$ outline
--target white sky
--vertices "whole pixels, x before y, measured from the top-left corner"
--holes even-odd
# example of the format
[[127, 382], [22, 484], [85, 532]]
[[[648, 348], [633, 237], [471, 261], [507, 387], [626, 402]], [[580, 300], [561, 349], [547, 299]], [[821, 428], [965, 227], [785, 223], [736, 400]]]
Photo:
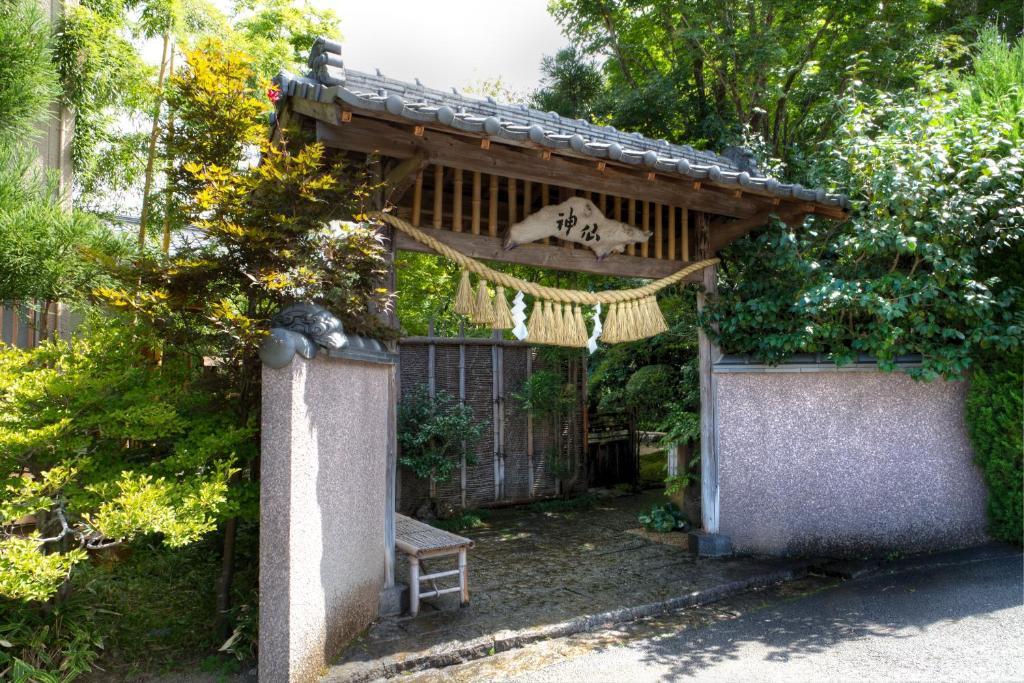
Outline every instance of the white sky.
[[547, 0], [311, 0], [318, 5], [332, 8], [341, 19], [343, 57], [346, 67], [371, 73], [378, 67], [386, 76], [409, 81], [418, 76], [427, 87], [446, 89], [453, 86], [461, 89], [485, 79], [501, 78], [508, 90], [530, 92], [539, 85], [541, 58], [568, 44], [554, 19], [546, 12]]

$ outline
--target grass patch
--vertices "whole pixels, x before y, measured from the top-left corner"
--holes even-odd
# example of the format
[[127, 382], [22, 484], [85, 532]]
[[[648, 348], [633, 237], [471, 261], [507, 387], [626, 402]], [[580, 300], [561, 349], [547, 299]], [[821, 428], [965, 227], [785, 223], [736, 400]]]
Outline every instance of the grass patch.
[[466, 510], [460, 514], [449, 518], [434, 520], [431, 525], [446, 531], [455, 533], [481, 527], [486, 525], [487, 512], [481, 510]]
[[[120, 561], [92, 566], [83, 578], [83, 586], [104, 609], [93, 615], [93, 627], [104, 636], [104, 650], [99, 663], [107, 672], [125, 678], [171, 671], [196, 665], [198, 660], [203, 660], [201, 668], [206, 671], [227, 666], [229, 670], [241, 665], [233, 656], [216, 653], [223, 640], [216, 632], [215, 588], [220, 572], [220, 534], [212, 534], [201, 542], [181, 549], [171, 549], [158, 545], [139, 548]], [[255, 614], [258, 558], [255, 526], [240, 524], [233, 595], [235, 611], [246, 609]]]

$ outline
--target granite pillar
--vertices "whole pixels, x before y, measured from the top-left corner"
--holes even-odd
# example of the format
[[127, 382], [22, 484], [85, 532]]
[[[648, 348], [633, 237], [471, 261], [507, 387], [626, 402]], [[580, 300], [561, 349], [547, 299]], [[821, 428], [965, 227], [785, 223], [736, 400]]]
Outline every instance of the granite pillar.
[[262, 407], [259, 680], [270, 682], [315, 681], [344, 645], [378, 615], [379, 601], [387, 579], [388, 507], [389, 460], [394, 363], [374, 361], [371, 355], [347, 354], [343, 348], [307, 358], [299, 354], [281, 367], [264, 366]]

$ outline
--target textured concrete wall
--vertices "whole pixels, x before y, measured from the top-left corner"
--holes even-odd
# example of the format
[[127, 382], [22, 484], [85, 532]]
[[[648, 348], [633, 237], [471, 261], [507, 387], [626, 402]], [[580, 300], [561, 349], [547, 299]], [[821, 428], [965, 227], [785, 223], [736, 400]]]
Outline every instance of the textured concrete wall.
[[310, 361], [298, 356], [282, 370], [263, 368], [263, 417], [261, 470], [260, 619], [259, 679], [267, 682], [315, 680], [344, 644], [375, 618], [385, 574], [385, 519], [389, 366], [326, 358], [323, 353]]
[[890, 550], [921, 550], [970, 544], [985, 540], [985, 488], [979, 471], [973, 463], [963, 417], [965, 385], [955, 382], [918, 383], [902, 373], [856, 372], [747, 372], [715, 374], [720, 457], [721, 532], [730, 536], [737, 552], [777, 554], [852, 554]]

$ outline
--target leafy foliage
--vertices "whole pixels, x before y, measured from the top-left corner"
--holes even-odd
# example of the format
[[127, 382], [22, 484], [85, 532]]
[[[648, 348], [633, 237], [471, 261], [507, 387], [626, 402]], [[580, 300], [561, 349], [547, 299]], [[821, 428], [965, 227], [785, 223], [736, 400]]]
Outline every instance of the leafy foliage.
[[[147, 349], [156, 347], [157, 339], [133, 336], [119, 322], [93, 321], [88, 332], [69, 344], [48, 343], [29, 351], [7, 348], [0, 351], [0, 472], [5, 473], [0, 542], [0, 564], [4, 565], [3, 596], [25, 600], [45, 600], [63, 583], [72, 567], [86, 558], [84, 549], [94, 549], [154, 534], [170, 547], [185, 545], [212, 531], [221, 515], [227, 511], [227, 483], [240, 452], [252, 450], [252, 429], [234, 427], [222, 412], [211, 410], [217, 396], [190, 390], [200, 380], [195, 368], [185, 359], [168, 357], [159, 367], [146, 360]], [[16, 536], [15, 521], [35, 514], [38, 527], [34, 536]], [[48, 555], [37, 552], [46, 546]]]
[[700, 436], [700, 414], [687, 409], [681, 403], [669, 403], [668, 413], [658, 430], [664, 432], [661, 442], [664, 446], [668, 447], [673, 445], [699, 442]]
[[245, 51], [256, 59], [255, 72], [264, 78], [272, 77], [281, 69], [299, 70], [305, 67], [307, 52], [318, 36], [338, 36], [338, 18], [333, 11], [317, 7], [309, 1], [297, 2], [290, 0], [235, 0], [232, 9], [231, 23], [234, 33], [244, 40]]
[[534, 106], [545, 111], [555, 111], [564, 116], [581, 119], [590, 118], [592, 104], [600, 94], [603, 86], [603, 80], [600, 70], [586, 59], [576, 47], [570, 46], [561, 50], [553, 56], [544, 56], [541, 65], [542, 79], [541, 86], [534, 96]]
[[154, 93], [150, 82], [155, 70], [143, 61], [126, 31], [127, 17], [122, 3], [90, 0], [67, 7], [56, 35], [54, 61], [59, 73], [63, 103], [70, 108], [75, 117], [75, 129], [71, 144], [75, 179], [87, 205], [95, 198], [129, 187], [140, 179], [144, 160], [142, 136], [119, 125], [119, 119], [127, 113], [151, 107]]
[[476, 421], [469, 406], [461, 404], [445, 391], [439, 391], [431, 398], [426, 385], [419, 385], [404, 396], [399, 405], [397, 430], [400, 449], [399, 462], [413, 471], [418, 477], [440, 483], [447, 481], [463, 457], [468, 464], [476, 464], [474, 446], [482, 434], [483, 424]]
[[532, 416], [539, 419], [559, 418], [576, 405], [576, 391], [574, 387], [566, 382], [564, 375], [555, 370], [545, 369], [533, 373], [526, 379], [518, 392], [512, 394]]
[[[693, 293], [685, 288], [665, 293], [658, 299], [670, 330], [653, 338], [601, 348], [592, 358], [589, 390], [590, 401], [603, 413], [634, 411], [644, 429], [665, 429], [663, 423], [673, 405], [678, 404], [681, 410], [696, 410], [699, 403], [699, 387], [697, 368], [696, 308]], [[656, 391], [659, 398], [648, 400], [646, 391]]]
[[686, 531], [689, 527], [689, 523], [678, 507], [673, 503], [667, 503], [660, 505], [654, 505], [649, 512], [640, 513], [637, 519], [643, 528], [652, 531], [663, 533], [674, 531]]
[[[737, 243], [725, 261], [719, 298], [703, 322], [718, 326], [723, 347], [733, 353], [748, 353], [772, 364], [795, 352], [824, 353], [841, 365], [863, 353], [876, 357], [882, 369], [891, 369], [900, 355], [922, 353], [924, 365], [911, 373], [922, 378], [957, 377], [969, 366], [972, 352], [979, 347], [1010, 348], [1021, 342], [1021, 312], [1013, 310], [1013, 288], [996, 293], [997, 277], [982, 278], [979, 261], [994, 251], [1014, 245], [1024, 237], [1024, 209], [1018, 199], [1024, 191], [1024, 141], [1013, 136], [1018, 123], [1003, 99], [1018, 97], [1019, 83], [1004, 83], [1002, 90], [990, 90], [992, 101], [978, 103], [970, 79], [939, 71], [925, 79], [920, 91], [898, 96], [865, 93], [847, 102], [848, 113], [826, 172], [842, 178], [855, 204], [853, 217], [841, 225], [824, 227], [814, 223], [800, 230], [777, 224], [758, 237]], [[1018, 60], [1024, 45], [981, 53], [978, 59]]]
[[31, 0], [9, 0], [0, 5], [0, 151], [25, 137], [34, 138], [39, 134], [36, 126], [46, 113], [51, 102], [58, 92], [56, 78], [49, 51], [50, 28], [47, 18], [43, 16], [38, 3]]
[[[566, 106], [560, 113], [576, 116], [577, 75], [586, 68], [585, 57], [602, 59], [603, 90], [577, 111], [590, 112], [593, 118], [653, 136], [717, 149], [740, 142], [746, 130], [766, 142], [773, 155], [795, 163], [813, 153], [815, 144], [832, 136], [839, 111], [835, 104], [858, 82], [892, 91], [912, 84], [921, 64], [941, 59], [961, 45], [962, 18], [974, 15], [975, 7], [964, 4], [939, 5], [923, 0], [883, 4], [863, 0], [774, 2], [644, 0], [637, 2], [610, 2], [590, 0], [556, 0], [550, 10], [579, 49], [569, 66], [561, 66], [537, 99]], [[942, 40], [929, 28], [940, 20], [947, 26]]]
[[970, 390], [966, 406], [966, 419], [977, 462], [981, 468], [989, 491], [988, 509], [991, 536], [1018, 545], [1024, 544], [1024, 444], [1021, 432], [1024, 415], [1024, 355], [1019, 353], [1014, 356], [989, 358], [971, 373]]
[[29, 155], [0, 147], [0, 255], [0, 300], [59, 301], [69, 304], [82, 301], [88, 293], [88, 288], [108, 281], [101, 265], [94, 256], [100, 254], [110, 258], [127, 252], [125, 243], [92, 216], [79, 211], [69, 211], [61, 204], [57, 184], [43, 174]]

